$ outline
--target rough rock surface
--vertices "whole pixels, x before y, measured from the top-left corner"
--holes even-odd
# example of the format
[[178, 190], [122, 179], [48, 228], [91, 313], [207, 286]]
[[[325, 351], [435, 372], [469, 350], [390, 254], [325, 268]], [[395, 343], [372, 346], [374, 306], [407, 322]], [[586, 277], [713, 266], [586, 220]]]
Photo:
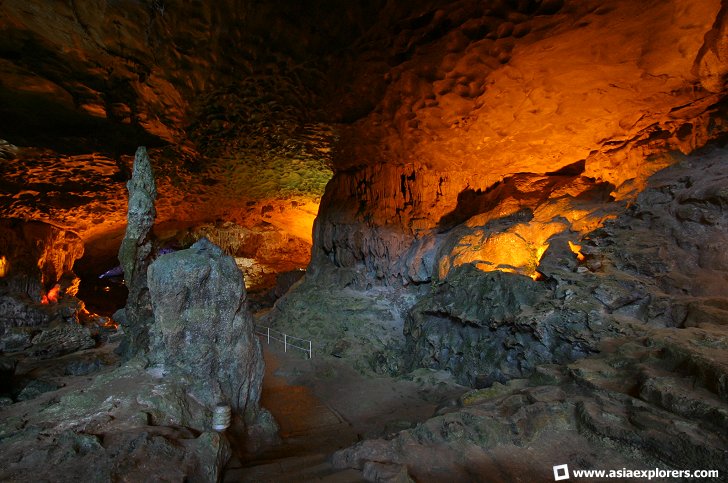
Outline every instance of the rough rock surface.
[[0, 224], [0, 291], [16, 294], [25, 294], [35, 301], [40, 302], [41, 296], [55, 284], [59, 282], [64, 274], [71, 272], [75, 261], [84, 254], [84, 243], [76, 233], [50, 224], [38, 221], [26, 221], [18, 219], [4, 219]]
[[[121, 223], [118, 206], [126, 169], [122, 160], [97, 154], [99, 143], [117, 153], [129, 153], [129, 143], [172, 141], [174, 145], [153, 153], [166, 195], [159, 210], [165, 218], [197, 221], [263, 219], [273, 206], [272, 222], [281, 227], [300, 225], [293, 233], [307, 238], [318, 203], [311, 200], [300, 210], [298, 194], [319, 196], [333, 169], [336, 177], [325, 200], [317, 252], [336, 246], [343, 264], [378, 254], [388, 245], [392, 263], [418, 232], [433, 228], [458, 205], [460, 195], [486, 190], [515, 173], [545, 174], [585, 160], [585, 176], [613, 184], [621, 195], [641, 186], [643, 179], [667, 162], [654, 154], [664, 149], [693, 150], [723, 132], [726, 10], [720, 0], [649, 2], [641, 7], [628, 0], [610, 0], [598, 6], [573, 0], [519, 1], [440, 0], [426, 3], [403, 0], [340, 3], [318, 0], [305, 8], [293, 0], [271, 5], [242, 0], [207, 3], [98, 1], [84, 6], [31, 0], [6, 0], [0, 66], [4, 119], [16, 120], [1, 126], [10, 145], [53, 147], [58, 153], [33, 152], [9, 166], [8, 184], [0, 183], [0, 201], [9, 208], [1, 214], [62, 221], [87, 233], [100, 233]], [[362, 222], [381, 232], [359, 252]], [[79, 185], [79, 171], [93, 180], [99, 199]], [[57, 191], [43, 182], [44, 175], [63, 182]], [[34, 173], [32, 186], [21, 186], [28, 168]], [[56, 129], [27, 129], [40, 123]], [[124, 140], [108, 139], [111, 131]]]
[[[652, 2], [646, 9], [625, 1], [614, 0], [598, 7], [576, 2], [549, 2], [548, 9], [533, 2], [482, 7], [482, 16], [468, 10], [475, 5], [464, 1], [418, 17], [397, 37], [403, 61], [395, 66], [379, 65], [385, 75], [380, 97], [369, 114], [342, 129], [341, 143], [334, 156], [335, 174], [322, 200], [322, 207], [315, 227], [314, 264], [330, 263], [366, 273], [369, 283], [423, 282], [430, 278], [418, 268], [418, 257], [429, 252], [411, 253], [412, 245], [429, 246], [431, 236], [452, 236], [451, 229], [476, 214], [482, 214], [481, 226], [510, 215], [522, 217], [520, 223], [498, 239], [487, 240], [482, 231], [452, 245], [449, 259], [468, 259], [473, 250], [458, 251], [461, 245], [485, 245], [478, 249], [482, 262], [493, 267], [514, 261], [500, 257], [512, 243], [519, 265], [534, 267], [544, 240], [557, 231], [583, 231], [584, 222], [601, 222], [594, 206], [580, 206], [587, 194], [622, 200], [634, 198], [650, 175], [680, 159], [669, 151], [690, 152], [725, 132], [725, 94], [707, 80], [712, 74], [701, 77], [696, 66], [706, 64], [710, 72], [718, 70], [726, 13], [719, 3]], [[571, 187], [554, 186], [554, 175], [577, 177]], [[497, 206], [500, 197], [512, 197], [509, 204]], [[704, 33], [685, 35], [691, 28]]]
[[232, 257], [225, 254], [220, 248], [203, 238], [194, 244], [191, 248], [162, 256], [149, 266], [148, 285], [153, 307], [154, 322], [150, 330], [150, 362], [161, 370], [186, 383], [190, 395], [210, 410], [218, 404], [231, 405], [238, 423], [251, 433], [264, 428], [254, 426], [264, 424], [267, 416], [259, 405], [264, 366], [259, 342], [253, 332], [252, 316], [248, 310], [243, 276]]
[[185, 394], [185, 388], [175, 381], [147, 373], [138, 359], [115, 369], [106, 369], [89, 383], [87, 377], [65, 378], [63, 386], [42, 387], [36, 382], [29, 386], [26, 392], [35, 391], [33, 399], [1, 408], [0, 429], [0, 479], [14, 481], [40, 480], [49, 481], [218, 481], [223, 465], [231, 454], [226, 437], [209, 429], [210, 413]]
[[[503, 479], [545, 480], [542, 468], [517, 469], [536, 457], [527, 448], [540, 448], [550, 466], [563, 448], [588, 467], [607, 442], [614, 463], [650, 462], [725, 469], [725, 435], [702, 427], [706, 420], [722, 422], [725, 402], [724, 334], [726, 305], [724, 154], [682, 157], [726, 134], [726, 7], [722, 0], [497, 1], [464, 0], [352, 2], [314, 2], [310, 9], [285, 1], [291, 15], [278, 16], [280, 6], [255, 2], [53, 2], [5, 0], [0, 47], [2, 155], [14, 171], [0, 183], [6, 213], [61, 219], [85, 199], [73, 183], [63, 183], [74, 195], [53, 194], [36, 207], [36, 196], [54, 191], [44, 182], [22, 188], [23, 168], [45, 163], [40, 173], [67, 172], [68, 156], [18, 158], [13, 143], [91, 151], [99, 144], [90, 128], [88, 136], [47, 138], [43, 129], [24, 129], [40, 104], [52, 125], [69, 119], [104, 132], [147, 134], [179, 144], [166, 157], [167, 212], [227, 219], [289, 213], [290, 201], [247, 207], [239, 193], [249, 188], [262, 196], [320, 189], [330, 159], [335, 175], [325, 191], [315, 228], [312, 265], [303, 282], [271, 312], [271, 322], [316, 342], [318, 350], [389, 372], [423, 366], [449, 369], [470, 385], [489, 386], [462, 403], [464, 407], [389, 441], [368, 442], [338, 455], [342, 464], [363, 465], [370, 478], [406, 478], [403, 469], [421, 479], [472, 478], [481, 472], [498, 474], [512, 463]], [[115, 207], [108, 196], [71, 222], [88, 226]], [[604, 353], [577, 361], [564, 376], [538, 364], [570, 360], [598, 350]], [[529, 386], [501, 386], [500, 381], [530, 375]], [[622, 336], [614, 351], [598, 346], [605, 336]], [[71, 159], [89, 170], [96, 158]], [[413, 351], [410, 361], [400, 357], [406, 345]], [[496, 400], [467, 405], [497, 392]], [[504, 307], [490, 306], [502, 296]]]
[[[362, 266], [337, 267], [328, 257], [311, 266], [303, 282], [277, 304], [267, 317], [270, 324], [289, 330], [292, 335], [318, 340], [326, 354], [338, 343], [377, 355], [369, 365], [395, 373], [420, 367], [451, 370], [461, 383], [479, 386], [530, 375], [539, 363], [565, 363], [596, 351], [600, 340], [620, 332], [616, 319], [626, 316], [645, 324], [663, 327], [695, 326], [706, 322], [725, 323], [727, 306], [725, 252], [726, 203], [724, 197], [726, 151], [718, 148], [682, 158], [677, 164], [650, 177], [647, 188], [629, 205], [606, 201], [591, 194], [575, 196], [569, 181], [556, 183], [562, 187], [541, 194], [541, 202], [530, 215], [528, 192], [523, 186], [497, 188], [502, 197], [481, 200], [484, 212], [471, 214], [447, 233], [423, 236], [407, 252], [397, 270], [411, 277], [404, 288], [376, 288], [377, 273]], [[532, 230], [544, 232], [543, 252], [532, 261], [536, 266], [501, 264], [496, 272], [487, 257], [494, 252], [484, 243], [531, 222], [543, 213], [563, 225], [555, 233], [536, 223]], [[553, 211], [564, 206], [589, 214], [574, 218], [580, 231], [567, 230], [569, 211]], [[390, 252], [370, 251], [361, 263], [386, 264]], [[361, 225], [361, 243], [381, 243], [383, 238], [365, 238], [367, 227]], [[499, 246], [506, 253], [518, 253], [519, 245], [508, 243]], [[453, 264], [453, 239], [459, 244], [461, 257]], [[342, 251], [356, 250], [363, 255], [365, 249], [343, 245]], [[377, 300], [387, 300], [388, 309], [379, 311]], [[502, 218], [491, 222], [492, 212], [506, 213]], [[533, 273], [533, 278], [516, 273]]]
[[552, 466], [566, 464], [573, 469], [713, 469], [725, 475], [728, 443], [724, 426], [728, 402], [719, 381], [726, 378], [725, 352], [726, 334], [722, 327], [713, 326], [702, 329], [687, 329], [691, 334], [681, 334], [679, 329], [649, 329], [643, 338], [614, 340], [602, 347], [602, 354], [576, 362], [566, 367], [541, 366], [530, 379], [512, 380], [504, 385], [496, 384], [489, 389], [473, 391], [459, 398], [457, 406], [413, 429], [403, 431], [392, 438], [366, 441], [336, 453], [333, 460], [336, 467], [366, 468], [373, 464], [402, 468], [417, 481], [478, 479], [485, 475], [496, 475], [505, 480], [545, 481], [552, 478]]
[[488, 387], [495, 382], [501, 382], [531, 374], [536, 366], [545, 363], [566, 363], [585, 356], [595, 350], [596, 342], [608, 332], [608, 326], [599, 329], [586, 311], [553, 301], [553, 293], [543, 285], [521, 275], [499, 272], [481, 272], [470, 264], [455, 271], [410, 309], [404, 325], [404, 333], [408, 341], [403, 351], [406, 370], [412, 370], [421, 367], [449, 370], [461, 384], [478, 387]]
[[310, 242], [291, 234], [294, 230], [283, 230], [274, 226], [268, 225], [248, 227], [228, 222], [221, 224], [205, 224], [194, 227], [189, 234], [195, 240], [205, 237], [220, 247], [228, 254], [234, 256], [245, 276], [246, 289], [250, 292], [256, 292], [274, 287], [276, 283], [276, 275], [303, 269], [307, 266], [310, 259]]
[[145, 148], [140, 146], [136, 153], [132, 175], [127, 185], [129, 193], [127, 216], [127, 228], [119, 249], [119, 260], [124, 271], [125, 281], [129, 291], [123, 319], [123, 327], [127, 337], [124, 351], [128, 354], [134, 354], [146, 351], [148, 347], [148, 327], [150, 323], [151, 309], [147, 284], [147, 269], [152, 259], [152, 248], [151, 229], [154, 223], [156, 211], [154, 205], [157, 195], [155, 183], [150, 161]]
[[[550, 479], [552, 465], [569, 463], [571, 468], [707, 468], [725, 472], [727, 442], [723, 425], [728, 405], [724, 381], [728, 380], [724, 350], [728, 317], [728, 273], [724, 260], [728, 158], [725, 148], [712, 147], [688, 156], [673, 154], [678, 162], [648, 178], [645, 189], [630, 204], [606, 201], [598, 212], [599, 223], [584, 222], [583, 232], [567, 230], [551, 234], [531, 278], [506, 265], [493, 272], [477, 255], [439, 274], [441, 256], [451, 254], [452, 240], [482, 229], [487, 239], [533, 218], [519, 215], [518, 197], [483, 203], [485, 213], [471, 213], [447, 233], [422, 238], [409, 251], [420, 254], [414, 265], [397, 268], [420, 279], [398, 290], [376, 286], [377, 275], [361, 266], [338, 267], [329, 259], [308, 272], [305, 280], [277, 303], [266, 322], [317, 342], [321, 358], [331, 354], [349, 359], [359, 368], [400, 374], [421, 367], [450, 371], [460, 382], [478, 388], [424, 424], [383, 440], [366, 441], [334, 455], [335, 466], [363, 469], [374, 481], [382, 475], [400, 479], [405, 474], [417, 480], [472, 479], [484, 474], [500, 474], [505, 479]], [[398, 293], [398, 305], [388, 302], [392, 312], [385, 318], [374, 302]], [[489, 213], [505, 203], [516, 203], [500, 221], [489, 221]], [[599, 205], [593, 197], [568, 198], [572, 206]], [[348, 286], [326, 294], [324, 287]], [[479, 238], [471, 246], [480, 255]], [[377, 357], [361, 358], [366, 350]]]
[[0, 334], [3, 334], [15, 327], [33, 327], [47, 325], [52, 320], [52, 314], [38, 303], [34, 301], [28, 296], [9, 294], [0, 295]]
[[[79, 352], [96, 345], [87, 327], [66, 322], [43, 328], [16, 328], [3, 339], [3, 350], [17, 349], [2, 360], [0, 444], [0, 480], [21, 480], [32, 474], [34, 479], [59, 481], [218, 481], [231, 454], [231, 441], [244, 442], [246, 451], [258, 451], [276, 437], [276, 425], [270, 414], [259, 406], [263, 368], [260, 346], [253, 333], [252, 318], [247, 309], [243, 277], [233, 259], [204, 238], [189, 249], [161, 256], [147, 269], [149, 310], [153, 320], [149, 358], [138, 356], [115, 368], [107, 368], [104, 360], [111, 357], [113, 346], [103, 346], [87, 353]], [[232, 428], [225, 434], [212, 431], [212, 412], [218, 402], [232, 405], [235, 416]]]

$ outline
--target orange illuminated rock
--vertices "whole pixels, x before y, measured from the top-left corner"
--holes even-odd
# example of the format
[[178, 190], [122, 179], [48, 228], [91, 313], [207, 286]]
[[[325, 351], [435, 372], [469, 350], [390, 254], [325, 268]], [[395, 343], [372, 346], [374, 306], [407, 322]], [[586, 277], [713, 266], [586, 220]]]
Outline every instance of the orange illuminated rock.
[[[583, 236], [616, 212], [610, 202], [629, 202], [643, 189], [646, 178], [725, 132], [725, 10], [719, 0], [668, 0], [645, 5], [627, 0], [609, 0], [598, 5], [572, 0], [541, 2], [442, 2], [435, 6], [402, 0], [367, 6], [349, 3], [305, 8], [292, 1], [283, 3], [292, 16], [281, 17], [279, 8], [262, 4], [250, 11], [228, 1], [193, 3], [173, 1], [151, 5], [101, 2], [80, 6], [9, 0], [1, 23], [5, 49], [14, 52], [21, 41], [28, 43], [22, 61], [6, 60], [0, 66], [6, 113], [24, 127], [40, 121], [24, 105], [39, 105], [55, 125], [96, 126], [84, 135], [53, 132], [55, 142], [5, 123], [0, 130], [47, 147], [99, 147], [99, 131], [121, 156], [20, 155], [8, 172], [17, 182], [26, 168], [36, 182], [22, 190], [17, 184], [0, 187], [1, 214], [49, 221], [74, 229], [90, 240], [123, 226], [123, 184], [131, 139], [147, 136], [159, 146], [171, 141], [175, 146], [153, 150], [160, 185], [159, 221], [187, 223], [231, 221], [247, 227], [268, 223], [307, 242], [313, 227], [316, 258], [346, 267], [363, 266], [377, 278], [402, 276], [415, 240], [443, 235], [464, 222], [489, 247], [437, 253], [437, 259], [455, 258], [489, 266], [516, 266], [526, 274], [545, 242], [537, 233], [544, 227], [562, 227]], [[487, 223], [523, 212], [531, 216], [492, 233]], [[509, 254], [489, 248], [501, 239], [525, 246]], [[334, 176], [323, 199], [318, 223], [312, 227], [320, 196], [333, 170]], [[553, 176], [581, 177], [578, 182], [554, 185]], [[580, 199], [587, 190], [593, 202], [584, 206]], [[39, 180], [54, 178], [55, 190]], [[95, 181], [87, 190], [78, 179]]]
[[[416, 27], [397, 33], [395, 44], [408, 52], [401, 62], [385, 70], [381, 98], [368, 115], [343, 128], [335, 158], [336, 174], [323, 199], [314, 252], [338, 266], [371, 268], [382, 280], [408, 278], [411, 266], [420, 266], [425, 255], [433, 273], [442, 275], [459, 263], [472, 263], [483, 269], [505, 269], [533, 275], [538, 252], [557, 232], [587, 234], [612, 217], [643, 189], [646, 178], [726, 131], [722, 102], [726, 92], [714, 82], [720, 78], [725, 10], [717, 0], [697, 3], [678, 0], [650, 4], [649, 8], [624, 0], [613, 0], [599, 6], [560, 1], [551, 15], [531, 16], [524, 12], [483, 11], [481, 16], [466, 16], [463, 10], [446, 8], [420, 18]], [[376, 251], [377, 242], [357, 243], [364, 231], [389, 247], [382, 257]], [[422, 254], [418, 240], [433, 238], [438, 248]], [[553, 183], [557, 176], [571, 177], [571, 182]]]

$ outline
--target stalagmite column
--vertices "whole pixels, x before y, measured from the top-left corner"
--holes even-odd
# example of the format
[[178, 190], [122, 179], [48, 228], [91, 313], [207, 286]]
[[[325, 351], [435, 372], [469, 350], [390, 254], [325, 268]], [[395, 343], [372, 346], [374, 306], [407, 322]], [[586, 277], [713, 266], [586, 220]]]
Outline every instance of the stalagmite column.
[[125, 281], [129, 291], [124, 315], [121, 320], [126, 336], [122, 351], [128, 356], [148, 350], [148, 327], [153, 319], [147, 284], [147, 269], [151, 261], [152, 245], [150, 233], [156, 214], [154, 204], [157, 194], [150, 161], [145, 147], [139, 147], [135, 156], [132, 177], [127, 184], [129, 195], [126, 233], [119, 249], [119, 260], [124, 271]]

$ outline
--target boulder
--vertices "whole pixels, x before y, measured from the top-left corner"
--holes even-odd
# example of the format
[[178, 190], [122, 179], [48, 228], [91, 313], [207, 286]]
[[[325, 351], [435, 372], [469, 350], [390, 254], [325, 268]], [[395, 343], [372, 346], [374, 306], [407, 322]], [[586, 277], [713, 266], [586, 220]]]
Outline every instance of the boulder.
[[589, 320], [588, 307], [562, 307], [550, 300], [553, 294], [544, 284], [521, 275], [497, 271], [485, 273], [471, 265], [464, 265], [452, 270], [445, 280], [433, 288], [429, 296], [421, 298], [409, 311], [405, 318], [404, 333], [406, 337], [405, 366], [408, 370], [424, 367], [451, 370], [459, 383], [477, 387], [485, 387], [517, 377], [529, 376], [539, 363], [563, 363], [577, 359], [595, 351], [598, 337], [587, 330]]
[[33, 302], [27, 295], [9, 294], [0, 294], [0, 337], [7, 332], [11, 332], [13, 328], [22, 327], [34, 327], [43, 326], [49, 324], [54, 315], [39, 304]]
[[74, 323], [62, 324], [42, 330], [39, 334], [34, 337], [31, 342], [32, 346], [30, 350], [32, 355], [44, 359], [58, 357], [67, 354], [91, 348], [95, 346], [95, 342], [88, 328]]
[[150, 330], [150, 361], [164, 372], [178, 377], [189, 384], [188, 392], [210, 410], [218, 404], [231, 405], [237, 423], [248, 429], [259, 422], [261, 413], [259, 405], [264, 367], [260, 345], [253, 332], [252, 316], [247, 308], [244, 279], [233, 258], [226, 254], [204, 237], [188, 249], [161, 256], [149, 266], [148, 283], [154, 315], [154, 324]]

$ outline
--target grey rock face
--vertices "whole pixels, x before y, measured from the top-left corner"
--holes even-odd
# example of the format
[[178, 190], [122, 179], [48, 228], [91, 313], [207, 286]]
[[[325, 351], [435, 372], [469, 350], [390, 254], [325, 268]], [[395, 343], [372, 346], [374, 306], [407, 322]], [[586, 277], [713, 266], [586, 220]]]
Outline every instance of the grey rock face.
[[43, 393], [56, 390], [58, 386], [54, 384], [47, 381], [39, 380], [32, 380], [20, 391], [16, 397], [16, 401], [22, 401], [32, 399], [38, 396]]
[[443, 283], [434, 288], [430, 296], [422, 298], [409, 312], [405, 320], [404, 332], [407, 338], [405, 362], [409, 370], [421, 367], [450, 370], [461, 384], [482, 387], [530, 374], [537, 365], [547, 363], [564, 363], [586, 355], [595, 350], [595, 338], [587, 334], [588, 314], [583, 311], [565, 309], [548, 300], [554, 295], [543, 283], [536, 282], [525, 276], [501, 272], [482, 272], [469, 264], [452, 271]]
[[220, 248], [203, 238], [188, 249], [162, 256], [149, 266], [148, 284], [152, 302], [155, 322], [150, 331], [151, 342], [150, 359], [156, 365], [163, 366], [165, 371], [178, 376], [189, 383], [189, 392], [209, 409], [219, 403], [229, 404], [246, 425], [254, 424], [259, 415], [259, 401], [264, 368], [259, 341], [253, 335], [252, 317], [247, 308], [243, 276], [232, 257], [225, 255]]
[[[582, 359], [560, 369], [555, 366], [541, 366], [530, 379], [513, 379], [504, 385], [496, 384], [491, 388], [471, 391], [460, 397], [458, 405], [414, 428], [385, 439], [368, 440], [333, 454], [333, 465], [338, 468], [352, 467], [366, 470], [369, 465], [406, 468], [407, 473], [419, 481], [471, 481], [476, 468], [479, 475], [498, 474], [508, 481], [547, 481], [551, 476], [551, 466], [568, 462], [571, 469], [605, 467], [712, 468], [723, 474], [728, 470], [726, 430], [728, 422], [728, 398], [720, 381], [726, 381], [728, 337], [721, 326], [703, 329], [690, 328], [679, 331], [673, 328], [646, 329], [647, 337], [614, 340], [598, 355]], [[535, 465], [526, 463], [533, 454], [538, 455]]]
[[[141, 358], [137, 358], [110, 372], [104, 369], [90, 381], [81, 385], [68, 381], [70, 385], [57, 388], [49, 382], [33, 381], [25, 385], [15, 403], [3, 408], [3, 416], [0, 421], [0, 437], [2, 444], [0, 455], [0, 479], [4, 481], [26, 481], [30, 478], [40, 481], [175, 481], [210, 482], [219, 481], [224, 464], [230, 456], [230, 446], [224, 434], [206, 431], [195, 422], [206, 420], [204, 408], [186, 394], [185, 387], [173, 380], [153, 377], [141, 366]], [[14, 402], [6, 397], [0, 397], [0, 405]]]
[[36, 327], [46, 325], [50, 322], [53, 315], [37, 304], [32, 302], [27, 296], [20, 296], [12, 294], [0, 295], [0, 335], [10, 331], [14, 328], [21, 327]]
[[154, 204], [157, 194], [150, 160], [144, 147], [139, 147], [135, 156], [132, 178], [127, 184], [129, 196], [126, 233], [119, 249], [119, 259], [124, 271], [126, 284], [129, 290], [125, 313], [124, 331], [127, 337], [123, 352], [130, 355], [146, 351], [148, 347], [148, 326], [151, 321], [151, 310], [147, 286], [147, 268], [151, 262], [152, 252], [152, 242], [150, 233], [156, 214]]
[[88, 328], [77, 324], [64, 324], [43, 330], [36, 336], [31, 341], [33, 345], [30, 350], [33, 355], [40, 358], [50, 358], [94, 347], [95, 341], [91, 336]]
[[569, 232], [553, 236], [538, 268], [546, 281], [535, 282], [526, 277], [496, 272], [481, 272], [471, 265], [453, 270], [408, 312], [405, 325], [407, 340], [407, 368], [425, 367], [451, 370], [461, 383], [478, 386], [530, 375], [536, 365], [546, 363], [566, 363], [596, 351], [604, 337], [623, 335], [620, 321], [626, 320], [658, 327], [701, 327], [707, 324], [728, 325], [728, 295], [725, 283], [728, 278], [727, 250], [728, 200], [726, 162], [720, 150], [692, 158], [656, 174], [631, 207], [581, 241], [584, 259], [579, 262], [568, 247]]

